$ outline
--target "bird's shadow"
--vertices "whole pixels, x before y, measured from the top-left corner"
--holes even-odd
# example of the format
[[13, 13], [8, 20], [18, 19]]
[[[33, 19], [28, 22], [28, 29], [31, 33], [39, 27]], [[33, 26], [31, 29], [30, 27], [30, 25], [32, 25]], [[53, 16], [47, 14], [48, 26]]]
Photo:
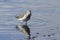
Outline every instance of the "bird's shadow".
[[[27, 33], [30, 34], [31, 30], [30, 32], [30, 29], [28, 25], [16, 25], [16, 29], [25, 34], [21, 29], [20, 27], [24, 28]], [[37, 34], [34, 34], [34, 36], [31, 35], [29, 39], [29, 37], [21, 39], [19, 40], [24, 40], [22, 39], [29, 40], [34, 40], [38, 37], [39, 33], [35, 33]]]

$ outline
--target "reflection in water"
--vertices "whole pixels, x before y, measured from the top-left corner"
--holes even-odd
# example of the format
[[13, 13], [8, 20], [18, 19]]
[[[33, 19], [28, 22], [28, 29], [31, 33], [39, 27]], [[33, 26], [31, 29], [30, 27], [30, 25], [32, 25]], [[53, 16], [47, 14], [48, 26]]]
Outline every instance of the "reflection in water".
[[22, 32], [28, 37], [29, 40], [30, 38], [30, 30], [28, 26], [29, 25], [17, 25], [16, 28], [17, 28]]
[[27, 40], [33, 40], [38, 37], [38, 34], [40, 33], [36, 33], [36, 35], [31, 37], [30, 31], [30, 27], [29, 29], [28, 25], [17, 25], [16, 28], [22, 32], [27, 36]]

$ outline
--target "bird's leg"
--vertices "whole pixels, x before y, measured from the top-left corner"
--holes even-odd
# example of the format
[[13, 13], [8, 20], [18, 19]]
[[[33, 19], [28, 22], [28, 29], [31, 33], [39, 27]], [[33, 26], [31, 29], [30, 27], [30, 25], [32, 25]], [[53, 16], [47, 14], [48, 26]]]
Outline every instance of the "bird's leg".
[[21, 21], [21, 25], [23, 25], [23, 21]]
[[24, 25], [27, 25], [27, 21], [24, 21]]
[[27, 21], [26, 20], [25, 25], [27, 25]]

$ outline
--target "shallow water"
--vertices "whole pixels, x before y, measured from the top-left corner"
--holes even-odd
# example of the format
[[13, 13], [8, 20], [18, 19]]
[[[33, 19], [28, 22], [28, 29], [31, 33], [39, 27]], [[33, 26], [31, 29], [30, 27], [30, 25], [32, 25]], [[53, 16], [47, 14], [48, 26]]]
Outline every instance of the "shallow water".
[[[35, 40], [60, 40], [60, 30], [59, 32], [60, 28], [59, 25], [60, 27], [60, 4], [59, 6], [60, 0], [0, 0], [0, 40], [20, 40], [21, 39], [26, 40], [23, 38], [26, 38], [26, 36], [21, 32], [15, 28], [17, 24], [18, 25], [19, 25], [22, 23], [16, 19], [15, 16], [19, 16], [18, 15], [26, 13], [27, 8], [28, 9], [31, 9], [32, 10], [32, 14], [31, 18], [28, 22], [28, 25], [31, 31], [31, 35], [34, 36], [35, 36], [38, 31], [39, 35], [36, 39], [35, 37]], [[53, 34], [55, 35], [52, 35]]]

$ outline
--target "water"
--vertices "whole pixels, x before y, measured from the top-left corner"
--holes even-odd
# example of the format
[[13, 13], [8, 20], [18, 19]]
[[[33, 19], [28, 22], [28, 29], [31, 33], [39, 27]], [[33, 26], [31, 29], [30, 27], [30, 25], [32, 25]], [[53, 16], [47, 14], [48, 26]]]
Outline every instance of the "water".
[[[18, 40], [22, 39], [25, 40], [26, 36], [21, 32], [15, 28], [17, 26], [15, 25], [20, 25], [20, 21], [18, 21], [15, 17], [15, 16], [25, 13], [27, 9], [31, 9], [32, 11], [32, 15], [30, 21], [29, 19], [28, 25], [31, 31], [31, 35], [34, 36], [35, 36], [38, 31], [39, 35], [36, 39], [35, 37], [35, 40], [60, 40], [60, 26], [59, 28], [60, 24], [60, 4], [59, 6], [60, 0], [0, 0], [0, 40]], [[52, 35], [53, 34], [55, 35]], [[50, 35], [50, 36], [49, 37], [49, 35]]]

